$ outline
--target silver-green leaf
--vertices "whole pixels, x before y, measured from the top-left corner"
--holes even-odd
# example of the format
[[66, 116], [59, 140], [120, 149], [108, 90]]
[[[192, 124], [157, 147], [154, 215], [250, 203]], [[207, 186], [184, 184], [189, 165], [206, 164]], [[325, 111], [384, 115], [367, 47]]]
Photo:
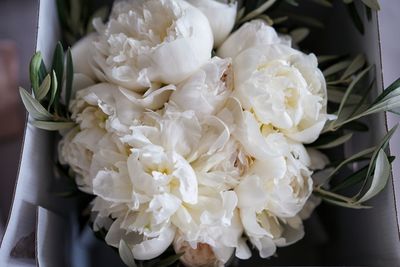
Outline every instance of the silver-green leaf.
[[129, 267], [137, 267], [137, 265], [134, 259], [133, 253], [132, 252], [127, 243], [122, 239], [121, 238], [118, 249], [119, 253], [119, 254], [123, 262]]
[[386, 185], [390, 176], [391, 170], [391, 166], [385, 152], [381, 149], [378, 154], [375, 165], [375, 169], [373, 177], [370, 188], [368, 190], [357, 202], [357, 203], [361, 203], [366, 201], [372, 198], [385, 188]]
[[20, 87], [19, 90], [21, 98], [25, 107], [29, 113], [34, 119], [39, 120], [50, 120], [52, 119], [52, 115], [35, 99], [24, 89]]
[[71, 128], [77, 125], [73, 122], [65, 122], [47, 121], [38, 121], [36, 120], [32, 122], [32, 125], [40, 129], [51, 131], [57, 131]]
[[44, 98], [45, 98], [48, 93], [50, 89], [51, 83], [51, 76], [48, 74], [43, 81], [39, 87], [37, 91], [37, 95], [35, 95], [35, 98], [39, 101], [40, 101]]

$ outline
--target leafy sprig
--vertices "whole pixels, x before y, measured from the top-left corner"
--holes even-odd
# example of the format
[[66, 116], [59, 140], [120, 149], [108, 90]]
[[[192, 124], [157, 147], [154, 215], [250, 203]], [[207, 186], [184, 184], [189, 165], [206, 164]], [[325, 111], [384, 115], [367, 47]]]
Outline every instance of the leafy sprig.
[[[71, 128], [77, 125], [70, 118], [68, 107], [72, 93], [73, 71], [73, 63], [70, 49], [68, 48], [66, 55], [66, 60], [64, 60], [64, 51], [60, 42], [55, 49], [51, 70], [48, 71], [45, 65], [40, 52], [35, 53], [31, 60], [30, 67], [30, 78], [33, 95], [21, 87], [19, 90], [21, 98], [25, 107], [33, 119], [31, 123], [38, 128], [53, 131]], [[61, 98], [63, 85], [65, 85], [65, 102]], [[64, 63], [66, 66], [65, 76], [64, 74]]]

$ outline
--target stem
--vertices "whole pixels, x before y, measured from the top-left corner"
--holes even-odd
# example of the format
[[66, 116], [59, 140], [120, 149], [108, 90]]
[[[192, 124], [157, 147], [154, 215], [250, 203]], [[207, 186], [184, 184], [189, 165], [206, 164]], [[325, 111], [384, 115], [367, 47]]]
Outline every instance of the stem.
[[352, 199], [338, 194], [328, 191], [327, 191], [317, 186], [318, 187], [314, 187], [313, 191], [322, 195], [326, 196], [340, 200], [341, 200], [347, 203], [352, 203], [355, 201]]

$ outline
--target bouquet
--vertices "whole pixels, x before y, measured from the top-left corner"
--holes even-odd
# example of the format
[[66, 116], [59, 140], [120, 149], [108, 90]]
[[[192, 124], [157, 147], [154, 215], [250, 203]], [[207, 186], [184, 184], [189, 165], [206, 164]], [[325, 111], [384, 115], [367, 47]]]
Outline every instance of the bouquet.
[[[274, 12], [286, 5], [299, 5], [296, 1], [265, 1], [258, 5], [250, 1], [182, 0], [124, 0], [92, 13], [72, 0], [69, 4], [59, 1], [59, 14], [64, 36], [63, 42], [73, 46], [65, 51], [61, 42], [56, 47], [51, 66], [45, 66], [40, 51], [33, 56], [29, 69], [33, 95], [21, 88], [20, 93], [33, 125], [41, 129], [59, 132], [57, 173], [72, 184], [63, 195], [84, 194], [88, 200], [83, 211], [95, 233], [111, 247], [115, 248], [126, 266], [168, 266], [181, 263], [185, 266], [228, 266], [235, 258], [248, 259], [255, 253], [264, 259], [280, 253], [278, 247], [288, 246], [302, 239], [305, 234], [303, 224], [321, 201], [353, 209], [370, 208], [365, 203], [383, 190], [390, 176], [392, 158], [387, 152], [388, 142], [395, 129], [390, 130], [379, 143], [346, 158], [330, 160], [332, 149], [351, 141], [354, 131], [369, 131], [362, 119], [373, 114], [389, 111], [397, 113], [400, 106], [399, 79], [371, 102], [367, 93], [376, 85], [372, 73], [374, 69], [361, 54], [353, 58], [337, 56], [319, 56], [301, 51], [299, 44], [310, 33], [306, 27], [294, 27], [290, 17], [273, 17]], [[362, 32], [357, 6], [351, 1], [343, 1], [348, 7], [358, 29]], [[362, 1], [368, 14], [380, 7], [376, 1]], [[358, 163], [358, 169], [344, 175], [342, 171], [351, 163]], [[323, 5], [332, 5], [331, 1], [314, 1]], [[346, 188], [352, 188], [353, 195], [346, 194]]]

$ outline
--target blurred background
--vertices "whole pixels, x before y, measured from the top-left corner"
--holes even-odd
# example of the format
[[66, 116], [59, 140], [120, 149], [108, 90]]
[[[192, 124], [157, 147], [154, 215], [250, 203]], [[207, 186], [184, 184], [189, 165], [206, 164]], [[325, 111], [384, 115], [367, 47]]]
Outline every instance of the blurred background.
[[30, 58], [35, 50], [38, 9], [38, 2], [30, 0], [0, 0], [0, 111], [0, 220], [0, 239], [1, 239], [11, 204], [14, 190], [14, 185], [17, 173], [26, 115], [21, 101], [19, 97], [18, 86], [29, 88], [29, 80], [28, 71]]

